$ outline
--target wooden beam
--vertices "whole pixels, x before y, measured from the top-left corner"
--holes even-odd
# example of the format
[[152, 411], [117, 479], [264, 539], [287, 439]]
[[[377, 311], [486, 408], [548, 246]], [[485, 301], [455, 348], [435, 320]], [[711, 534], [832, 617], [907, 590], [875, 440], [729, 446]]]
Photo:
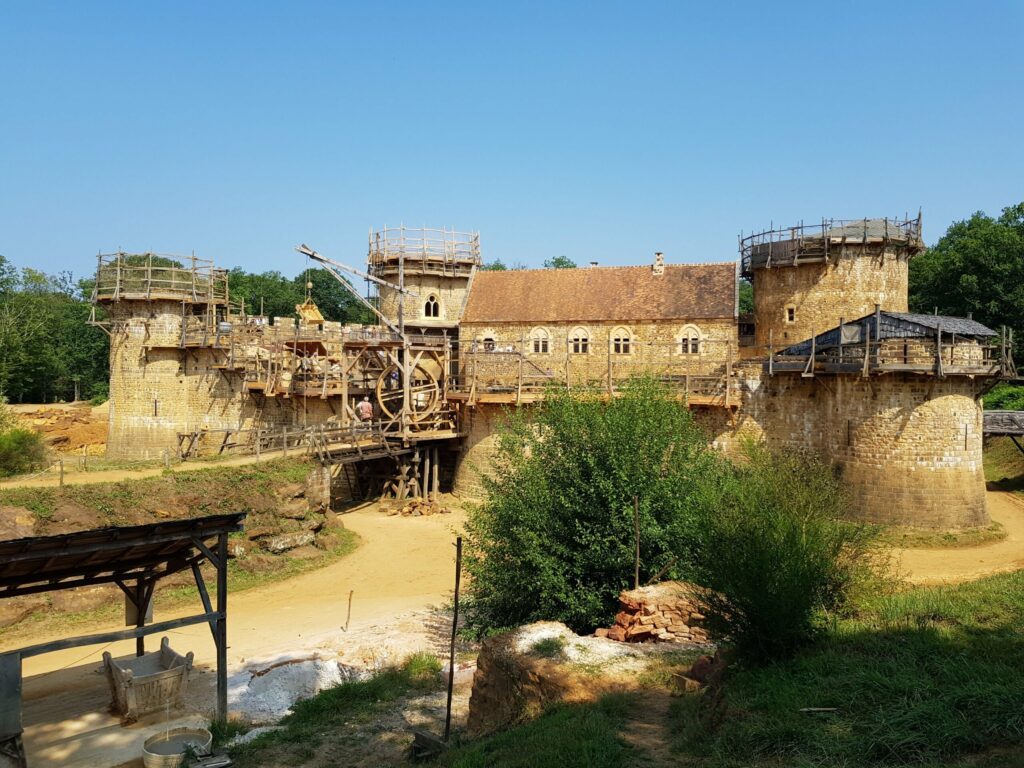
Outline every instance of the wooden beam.
[[198, 615], [160, 622], [148, 626], [125, 630], [72, 637], [26, 647], [16, 651], [22, 658], [26, 658], [60, 650], [78, 647], [116, 642], [168, 631], [182, 627], [204, 623], [218, 618], [217, 613], [205, 613]]

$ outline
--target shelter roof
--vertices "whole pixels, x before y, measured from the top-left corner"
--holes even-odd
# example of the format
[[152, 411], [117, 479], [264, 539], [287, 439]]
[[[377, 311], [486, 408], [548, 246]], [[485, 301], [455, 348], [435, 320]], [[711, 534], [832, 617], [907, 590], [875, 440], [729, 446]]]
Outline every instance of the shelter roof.
[[54, 536], [24, 538], [0, 542], [0, 597], [57, 590], [95, 584], [124, 582], [141, 578], [150, 579], [161, 578], [189, 567], [204, 558], [203, 547], [206, 540], [222, 534], [241, 530], [245, 513], [229, 514], [163, 522], [131, 527], [108, 527]]
[[711, 264], [665, 265], [662, 275], [655, 274], [651, 266], [637, 266], [497, 271], [478, 271], [474, 277], [462, 321], [472, 323], [509, 322], [532, 323], [557, 322], [682, 320], [687, 319], [733, 319], [737, 310], [737, 265], [733, 262]]
[[[820, 350], [844, 344], [863, 343], [869, 329], [872, 341], [903, 338], [935, 338], [941, 329], [942, 334], [951, 334], [972, 339], [989, 339], [998, 336], [996, 332], [971, 319], [937, 315], [881, 311], [876, 319], [875, 313], [844, 323], [814, 337], [814, 347]], [[782, 355], [807, 355], [811, 352], [812, 340], [808, 339], [783, 350]]]

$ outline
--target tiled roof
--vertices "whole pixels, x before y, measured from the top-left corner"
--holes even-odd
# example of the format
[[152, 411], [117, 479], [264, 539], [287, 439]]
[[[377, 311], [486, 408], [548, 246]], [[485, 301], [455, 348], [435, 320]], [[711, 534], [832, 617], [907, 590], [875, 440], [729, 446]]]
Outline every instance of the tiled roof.
[[478, 271], [474, 278], [462, 321], [474, 323], [500, 322], [627, 321], [734, 318], [736, 312], [737, 268], [735, 263], [665, 265], [663, 275], [654, 275], [651, 266], [612, 267], [500, 271]]

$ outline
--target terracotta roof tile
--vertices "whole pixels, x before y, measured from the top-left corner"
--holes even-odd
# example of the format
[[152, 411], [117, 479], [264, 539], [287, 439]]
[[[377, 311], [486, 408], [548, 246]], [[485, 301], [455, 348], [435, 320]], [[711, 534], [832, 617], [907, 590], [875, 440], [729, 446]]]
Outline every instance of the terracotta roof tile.
[[736, 309], [736, 263], [666, 265], [662, 276], [653, 275], [651, 266], [642, 266], [500, 271], [478, 271], [474, 278], [462, 321], [474, 323], [499, 322], [626, 321], [734, 318]]

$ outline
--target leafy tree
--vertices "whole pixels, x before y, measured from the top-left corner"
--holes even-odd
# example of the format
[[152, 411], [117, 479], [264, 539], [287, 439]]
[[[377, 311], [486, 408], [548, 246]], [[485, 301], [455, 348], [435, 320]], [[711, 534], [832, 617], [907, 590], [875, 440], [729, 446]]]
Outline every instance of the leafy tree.
[[1004, 209], [997, 219], [978, 212], [966, 220], [953, 223], [936, 244], [910, 262], [910, 306], [913, 311], [932, 313], [937, 308], [940, 314], [963, 316], [970, 314], [978, 321], [996, 330], [1003, 324], [1019, 333], [1024, 330], [1024, 202]]
[[244, 299], [247, 313], [256, 314], [261, 313], [269, 317], [295, 317], [295, 305], [302, 303], [305, 297], [304, 282], [287, 278], [278, 271], [270, 271], [259, 273], [249, 273], [239, 267], [229, 271], [229, 292], [233, 302], [237, 302]]
[[577, 264], [572, 260], [564, 255], [560, 255], [544, 261], [543, 265], [545, 269], [570, 269], [577, 268]]
[[739, 282], [739, 311], [741, 314], [754, 312], [754, 307], [753, 288], [752, 284], [748, 279], [742, 278]]
[[508, 267], [499, 259], [495, 259], [495, 260], [484, 264], [480, 269], [487, 271], [507, 271]]
[[49, 402], [56, 398], [91, 397], [107, 390], [109, 340], [101, 330], [87, 325], [90, 308], [69, 272], [51, 275], [29, 268], [18, 271], [8, 266], [5, 260], [0, 266], [0, 393], [18, 401]]
[[540, 619], [561, 620], [577, 631], [589, 631], [613, 617], [619, 591], [633, 586], [635, 542], [634, 498], [639, 508], [641, 583], [663, 571], [667, 578], [681, 574], [692, 557], [694, 508], [700, 504], [699, 476], [722, 461], [708, 449], [706, 437], [694, 423], [688, 410], [666, 388], [650, 380], [635, 380], [619, 397], [607, 402], [597, 394], [550, 392], [532, 422], [515, 413], [499, 434], [494, 473], [483, 478], [489, 500], [470, 514], [467, 529], [467, 569], [472, 578], [469, 625], [481, 633]]

